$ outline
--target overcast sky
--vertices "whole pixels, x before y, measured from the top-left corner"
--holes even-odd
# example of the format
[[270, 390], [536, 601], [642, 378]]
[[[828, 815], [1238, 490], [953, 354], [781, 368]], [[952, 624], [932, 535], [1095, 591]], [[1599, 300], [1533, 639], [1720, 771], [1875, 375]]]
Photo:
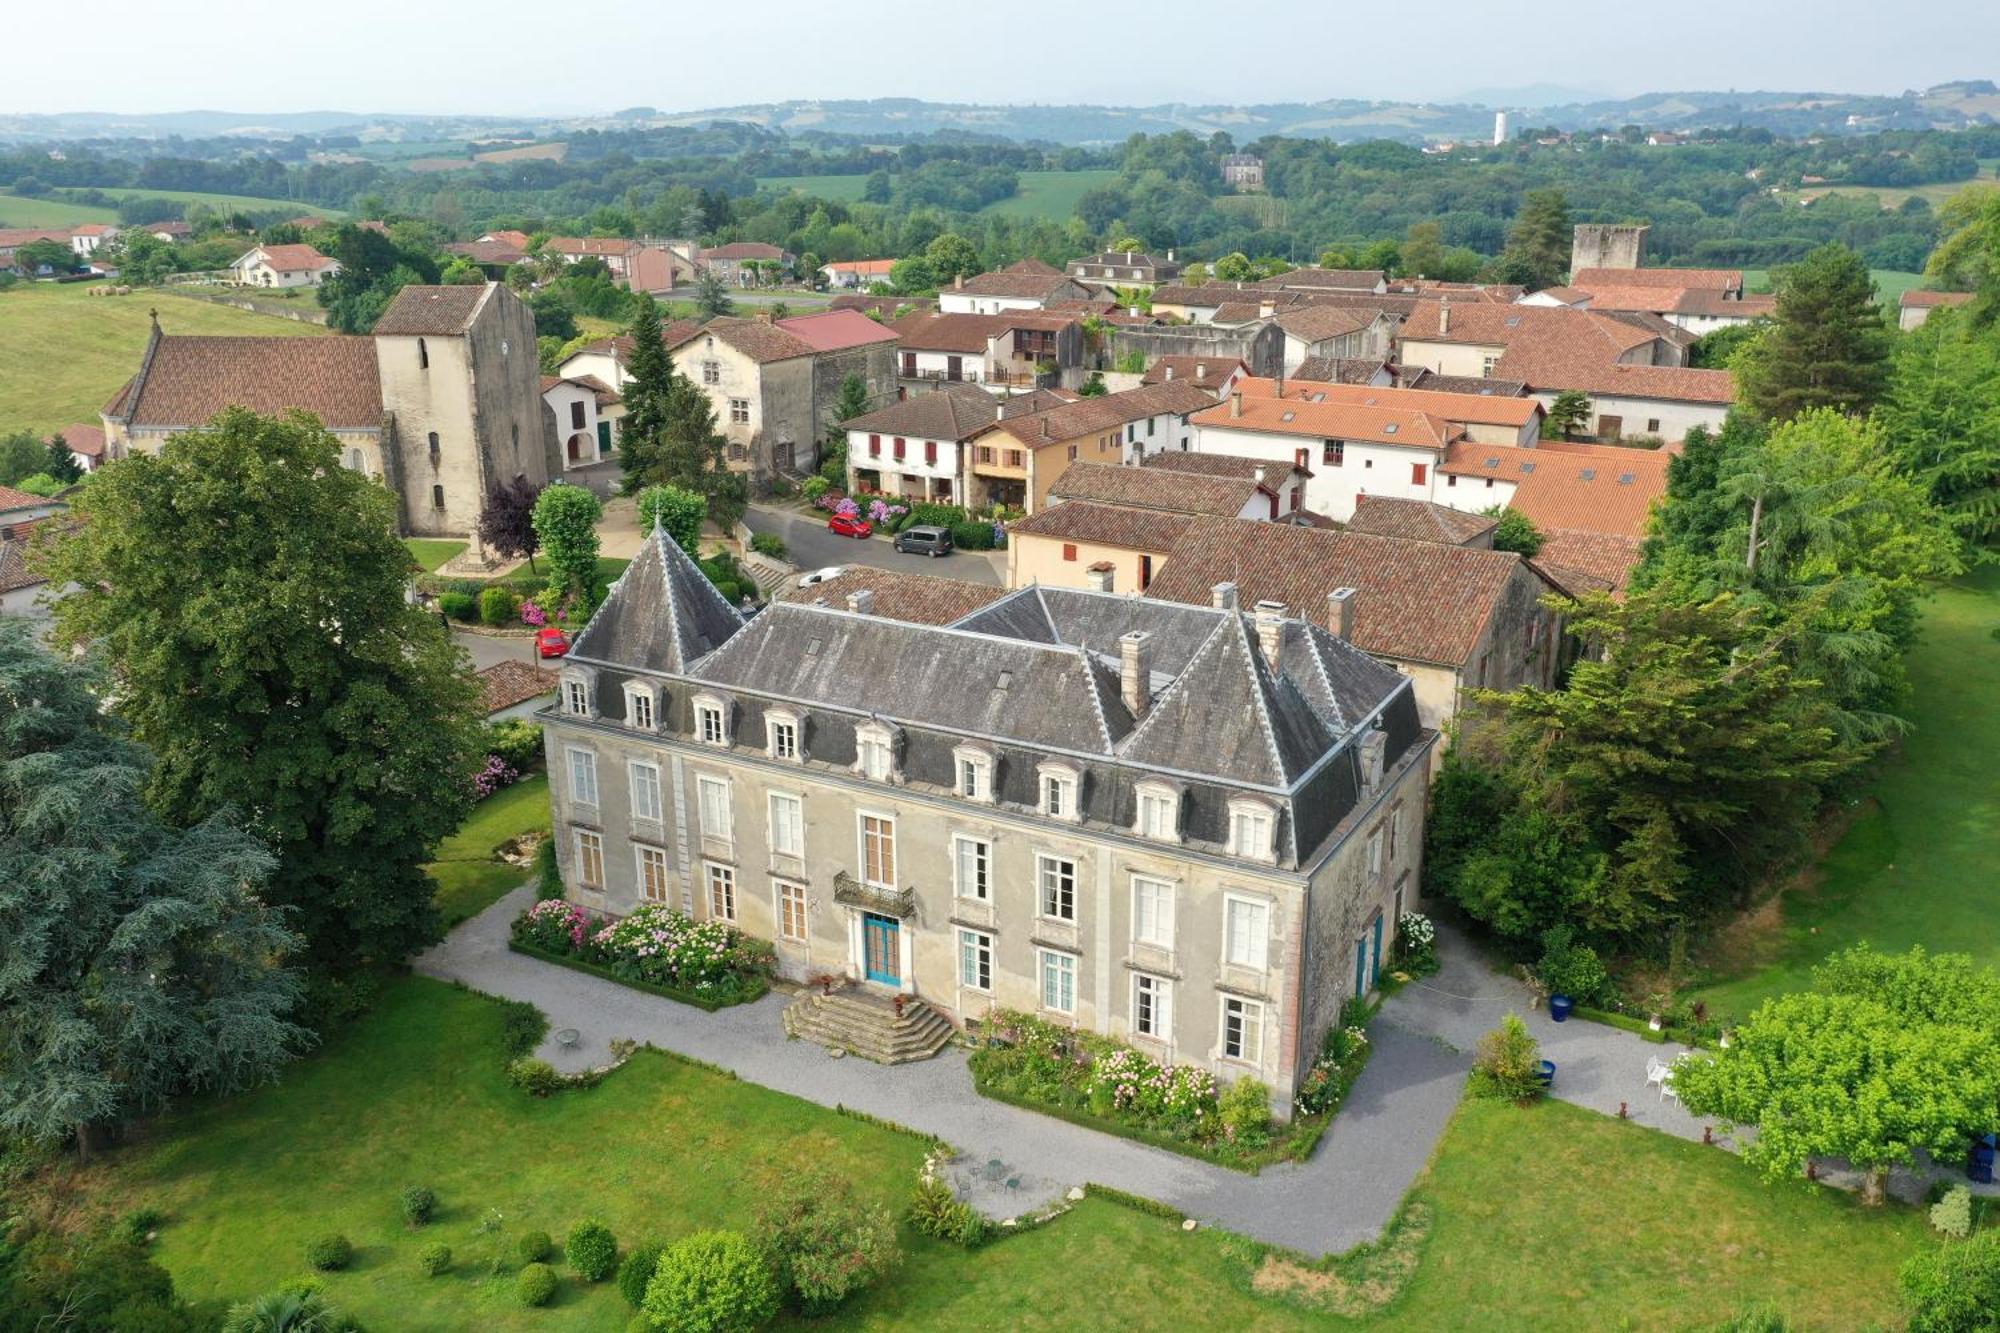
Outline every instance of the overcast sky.
[[1770, 89], [1892, 93], [1960, 78], [2000, 77], [2000, 4], [1993, 0], [1693, 0], [1637, 6], [1532, 0], [1433, 0], [1425, 6], [1254, 0], [1027, 6], [823, 0], [594, 0], [581, 4], [528, 0], [344, 0], [337, 5], [265, 11], [241, 24], [156, 0], [99, 0], [77, 52], [44, 60], [17, 49], [0, 81], [0, 112], [225, 110], [528, 114], [598, 112], [645, 104], [669, 111], [787, 99], [904, 96], [940, 101], [1109, 103], [1310, 101], [1339, 97], [1451, 101], [1468, 91], [1550, 83], [1616, 96], [1672, 89]]

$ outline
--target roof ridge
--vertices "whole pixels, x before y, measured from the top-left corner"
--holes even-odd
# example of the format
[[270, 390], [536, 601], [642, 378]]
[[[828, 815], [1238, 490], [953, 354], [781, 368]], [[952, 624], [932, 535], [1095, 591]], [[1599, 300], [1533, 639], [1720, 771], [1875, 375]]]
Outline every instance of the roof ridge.
[[1106, 754], [1115, 753], [1115, 741], [1112, 737], [1099, 688], [1100, 683], [1086, 643], [1080, 642], [1075, 649], [1084, 677], [1085, 690], [1096, 718]]
[[1270, 702], [1268, 692], [1272, 686], [1258, 645], [1251, 642], [1243, 613], [1239, 612], [1228, 618], [1235, 621], [1241, 647], [1245, 653], [1253, 687], [1253, 696], [1256, 700], [1260, 725], [1276, 771], [1282, 781], [1289, 785], [1291, 776], [1276, 738], [1275, 727], [1270, 715]]

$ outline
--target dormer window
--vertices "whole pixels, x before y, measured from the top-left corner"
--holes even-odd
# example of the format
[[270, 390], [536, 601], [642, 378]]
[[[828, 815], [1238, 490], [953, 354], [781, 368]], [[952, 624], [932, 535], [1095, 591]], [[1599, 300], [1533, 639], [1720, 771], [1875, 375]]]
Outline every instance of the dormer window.
[[802, 756], [800, 740], [800, 722], [797, 715], [784, 710], [774, 709], [766, 712], [767, 750], [771, 758], [788, 762], [799, 762]]
[[696, 737], [702, 744], [726, 748], [730, 743], [728, 721], [728, 708], [725, 700], [716, 695], [705, 694], [695, 697], [695, 721]]
[[1136, 787], [1137, 803], [1135, 830], [1140, 836], [1152, 840], [1173, 842], [1179, 840], [1181, 792], [1175, 787], [1167, 783], [1143, 782]]
[[637, 729], [651, 731], [656, 729], [656, 718], [657, 706], [655, 692], [651, 686], [636, 682], [629, 682], [625, 687], [627, 720], [629, 725]]
[[954, 790], [957, 795], [968, 800], [990, 804], [993, 800], [993, 757], [990, 752], [975, 746], [961, 746], [954, 749]]
[[565, 680], [563, 689], [564, 711], [572, 716], [588, 716], [590, 712], [590, 693], [588, 681], [580, 677], [572, 676]]
[[892, 729], [879, 723], [869, 723], [856, 728], [856, 772], [873, 781], [894, 781], [896, 776], [895, 759], [895, 735]]
[[1270, 861], [1275, 859], [1274, 829], [1275, 820], [1272, 808], [1260, 801], [1240, 799], [1229, 802], [1229, 854], [1253, 860]]
[[1038, 767], [1039, 783], [1039, 807], [1042, 813], [1051, 818], [1072, 822], [1080, 822], [1081, 814], [1079, 795], [1080, 776], [1077, 770], [1065, 764], [1045, 763]]

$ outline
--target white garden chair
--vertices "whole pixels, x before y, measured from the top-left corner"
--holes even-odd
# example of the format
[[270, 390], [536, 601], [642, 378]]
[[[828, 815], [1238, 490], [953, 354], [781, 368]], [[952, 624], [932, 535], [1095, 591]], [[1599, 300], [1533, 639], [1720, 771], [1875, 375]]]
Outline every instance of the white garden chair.
[[1647, 1066], [1647, 1080], [1649, 1085], [1658, 1085], [1661, 1099], [1673, 1098], [1678, 1101], [1677, 1094], [1673, 1091], [1672, 1083], [1674, 1068], [1672, 1064], [1661, 1060], [1657, 1057], [1650, 1057]]

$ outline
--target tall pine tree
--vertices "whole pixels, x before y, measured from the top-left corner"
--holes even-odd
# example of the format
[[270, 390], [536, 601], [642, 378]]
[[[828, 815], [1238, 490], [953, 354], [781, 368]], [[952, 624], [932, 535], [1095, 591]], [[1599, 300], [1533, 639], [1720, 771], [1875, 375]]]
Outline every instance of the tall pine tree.
[[1782, 422], [1816, 408], [1828, 407], [1847, 413], [1866, 412], [1887, 387], [1891, 341], [1876, 300], [1872, 279], [1859, 253], [1836, 243], [1819, 247], [1797, 263], [1775, 273], [1777, 296], [1774, 322], [1739, 356], [1737, 371], [1743, 404], [1768, 422]]
[[1565, 196], [1560, 189], [1529, 191], [1509, 233], [1502, 259], [1510, 279], [1534, 287], [1545, 287], [1556, 283], [1567, 270], [1571, 252], [1572, 226]]

